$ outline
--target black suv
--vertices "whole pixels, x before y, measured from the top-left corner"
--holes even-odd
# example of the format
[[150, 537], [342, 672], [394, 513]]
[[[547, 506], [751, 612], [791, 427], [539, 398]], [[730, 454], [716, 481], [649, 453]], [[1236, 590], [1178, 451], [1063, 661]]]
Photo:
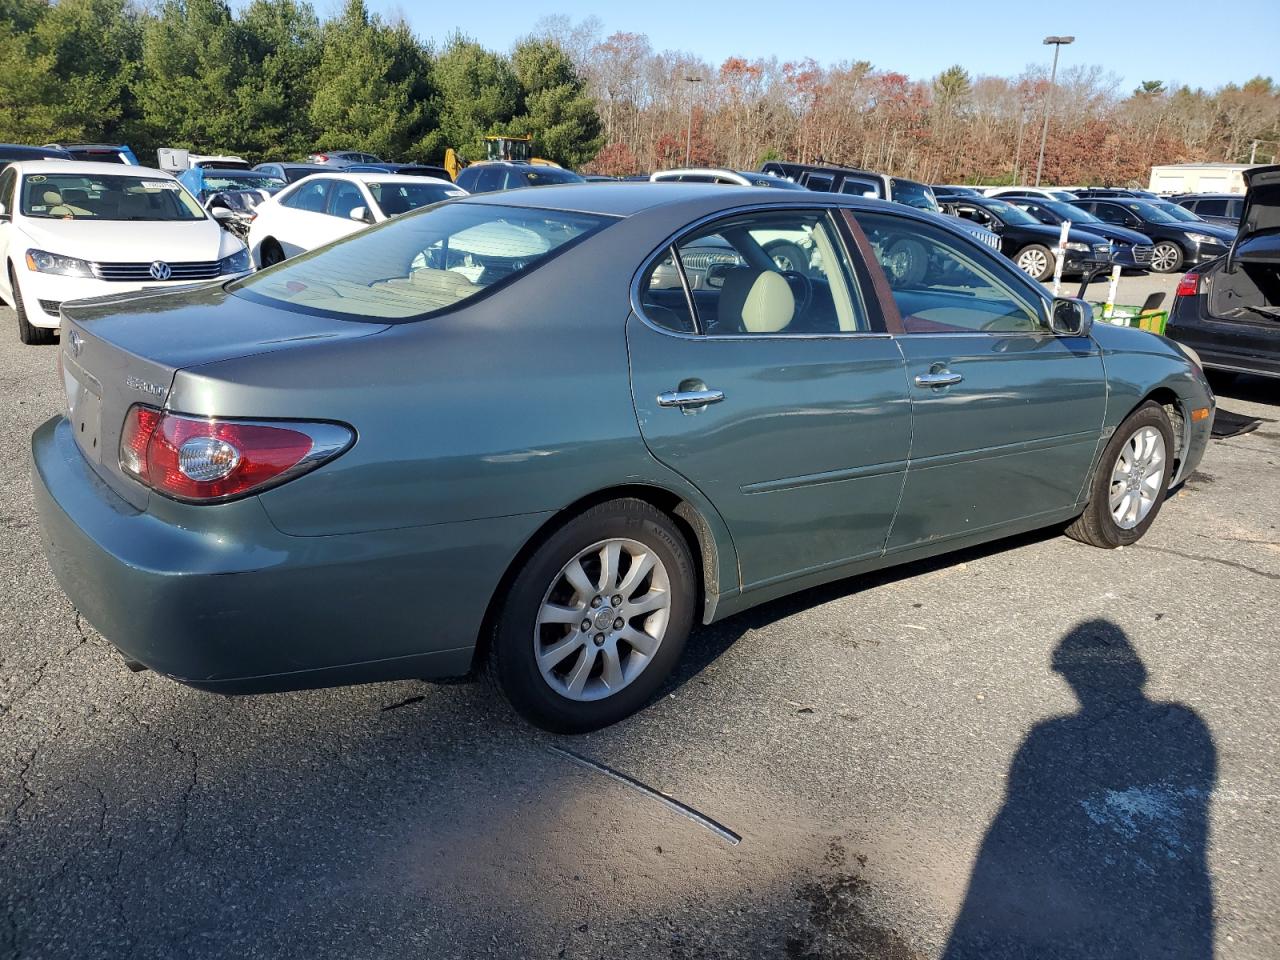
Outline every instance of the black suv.
[[1242, 220], [1227, 257], [1217, 259], [1182, 277], [1166, 327], [1166, 335], [1198, 352], [1202, 365], [1227, 377], [1240, 372], [1280, 378], [1280, 165], [1254, 168], [1244, 172], [1247, 185]]
[[1236, 229], [1240, 224], [1244, 202], [1244, 196], [1237, 194], [1203, 193], [1201, 194], [1183, 194], [1170, 197], [1171, 201], [1183, 207], [1207, 222]]
[[1081, 199], [1076, 205], [1107, 223], [1138, 231], [1155, 241], [1150, 268], [1157, 273], [1178, 272], [1225, 254], [1235, 231], [1205, 222], [1174, 204], [1133, 198]]
[[[976, 223], [998, 234], [1001, 242], [1001, 249], [1024, 273], [1042, 282], [1053, 277], [1057, 260], [1053, 251], [1060, 239], [1061, 227], [1045, 225], [1027, 212], [1003, 200], [994, 198], [944, 197], [942, 203], [947, 214]], [[1111, 243], [1097, 234], [1074, 228], [1068, 234], [1062, 273], [1087, 275], [1109, 267], [1112, 261]]]
[[810, 190], [884, 199], [937, 213], [940, 209], [932, 190], [928, 185], [904, 178], [833, 164], [806, 164], [777, 161], [768, 161], [762, 165], [761, 172], [791, 180]]
[[583, 177], [568, 170], [553, 166], [510, 161], [483, 161], [464, 168], [459, 174], [456, 181], [457, 185], [471, 193], [482, 193], [522, 187], [585, 182]]
[[1151, 200], [1160, 199], [1157, 195], [1149, 191], [1133, 188], [1087, 188], [1070, 191], [1081, 199], [1132, 198]]

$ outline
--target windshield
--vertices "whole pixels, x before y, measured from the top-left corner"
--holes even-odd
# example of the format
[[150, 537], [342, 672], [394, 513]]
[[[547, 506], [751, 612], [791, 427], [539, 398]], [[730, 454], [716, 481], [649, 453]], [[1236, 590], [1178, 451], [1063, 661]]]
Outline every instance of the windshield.
[[552, 184], [579, 183], [586, 181], [579, 175], [567, 170], [549, 167], [539, 167], [519, 171], [512, 169], [509, 186], [514, 187], [522, 183], [529, 186], [538, 186]]
[[400, 183], [370, 182], [366, 185], [383, 212], [389, 216], [395, 216], [451, 198], [465, 195], [465, 191], [449, 184], [428, 182], [407, 184]]
[[981, 206], [1000, 217], [1006, 224], [1027, 225], [1035, 225], [1040, 222], [1029, 213], [1006, 202], [998, 200], [988, 200]]
[[1055, 200], [1038, 200], [1033, 202], [1038, 205], [1049, 210], [1060, 218], [1069, 220], [1073, 223], [1098, 223], [1103, 222], [1086, 210], [1072, 204]]
[[246, 278], [230, 287], [237, 294], [277, 306], [357, 320], [398, 321], [422, 318], [508, 283], [607, 225], [612, 219], [594, 215], [483, 204], [444, 204], [408, 217], [394, 219]]
[[[1161, 205], [1140, 201], [1113, 201], [1143, 219], [1154, 223], [1172, 223], [1180, 219], [1174, 216]], [[1170, 203], [1170, 207], [1177, 206]]]
[[283, 179], [264, 173], [218, 170], [211, 170], [206, 168], [203, 172], [204, 189], [208, 193], [226, 190], [265, 190], [272, 194], [286, 187], [286, 183]]
[[21, 194], [21, 213], [27, 217], [53, 219], [88, 219], [122, 221], [193, 221], [206, 219], [206, 215], [196, 200], [187, 193], [176, 180], [154, 176], [47, 174], [32, 174], [25, 177]]
[[891, 179], [891, 185], [892, 197], [894, 201], [920, 209], [938, 213], [940, 209], [932, 190], [926, 185], [907, 180]]
[[1180, 221], [1200, 223], [1207, 222], [1197, 215], [1181, 206], [1167, 201], [1151, 201], [1150, 205], [1169, 214], [1173, 218]]

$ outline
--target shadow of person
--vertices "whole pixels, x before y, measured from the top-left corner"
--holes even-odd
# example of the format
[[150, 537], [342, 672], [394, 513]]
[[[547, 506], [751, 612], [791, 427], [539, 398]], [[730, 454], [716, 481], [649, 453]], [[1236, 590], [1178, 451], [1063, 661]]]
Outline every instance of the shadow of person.
[[987, 833], [976, 860], [967, 893], [943, 956], [945, 960], [1019, 958], [1084, 960], [1213, 957], [1214, 947], [1213, 896], [1206, 858], [1208, 802], [1216, 779], [1215, 747], [1209, 729], [1195, 711], [1181, 704], [1150, 701], [1143, 693], [1147, 672], [1125, 633], [1109, 620], [1095, 620], [1078, 624], [1056, 647], [1052, 666], [1076, 692], [1080, 711], [1038, 723], [1026, 738], [1010, 766], [1005, 803]]

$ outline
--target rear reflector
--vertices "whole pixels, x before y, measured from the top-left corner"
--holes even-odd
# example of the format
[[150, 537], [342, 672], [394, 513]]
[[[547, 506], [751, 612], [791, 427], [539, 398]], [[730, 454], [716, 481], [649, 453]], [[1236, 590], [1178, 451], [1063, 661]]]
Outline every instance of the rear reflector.
[[188, 502], [218, 502], [258, 492], [298, 476], [337, 456], [350, 446], [355, 434], [345, 426], [329, 423], [257, 421], [203, 418], [171, 413], [141, 404], [129, 408], [120, 439], [119, 460], [122, 471], [163, 495]]
[[1193, 272], [1188, 272], [1181, 278], [1176, 289], [1175, 297], [1196, 296], [1199, 292], [1199, 288], [1200, 274]]

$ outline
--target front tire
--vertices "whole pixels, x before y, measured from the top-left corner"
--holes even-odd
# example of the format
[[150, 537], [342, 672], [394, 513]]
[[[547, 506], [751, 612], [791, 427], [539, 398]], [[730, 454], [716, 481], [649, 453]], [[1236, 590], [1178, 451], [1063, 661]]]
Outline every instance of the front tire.
[[696, 595], [693, 563], [689, 547], [671, 519], [650, 504], [633, 498], [602, 503], [566, 523], [535, 550], [511, 585], [495, 626], [489, 662], [490, 674], [515, 709], [532, 724], [556, 733], [582, 733], [612, 724], [644, 707], [667, 679], [681, 656], [693, 619]]
[[1019, 251], [1015, 258], [1015, 263], [1019, 269], [1037, 281], [1043, 282], [1052, 277], [1054, 272], [1055, 260], [1053, 253], [1049, 248], [1038, 244], [1031, 244]]
[[1174, 444], [1172, 428], [1165, 410], [1157, 403], [1148, 401], [1135, 410], [1117, 429], [1104, 451], [1091, 481], [1089, 507], [1065, 530], [1069, 537], [1097, 547], [1111, 549], [1136, 543], [1152, 525], [1166, 496], [1172, 473]]
[[54, 338], [55, 330], [34, 326], [29, 322], [22, 295], [15, 272], [11, 267], [9, 272], [20, 341], [26, 345], [43, 345], [52, 342]]
[[1154, 246], [1151, 264], [1151, 269], [1155, 272], [1164, 274], [1169, 273], [1180, 272], [1185, 259], [1184, 251], [1175, 243], [1171, 241], [1161, 241]]

